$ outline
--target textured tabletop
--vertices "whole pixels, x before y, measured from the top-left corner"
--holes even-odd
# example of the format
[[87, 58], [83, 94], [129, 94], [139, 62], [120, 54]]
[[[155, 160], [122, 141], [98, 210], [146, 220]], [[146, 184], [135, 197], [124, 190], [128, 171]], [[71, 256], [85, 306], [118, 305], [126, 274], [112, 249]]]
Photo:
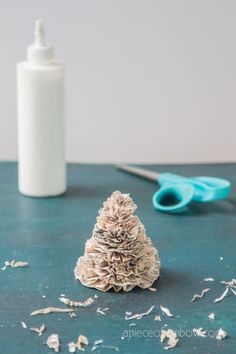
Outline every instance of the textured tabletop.
[[[41, 354], [54, 352], [44, 345], [49, 334], [58, 333], [61, 341], [61, 353], [68, 353], [67, 342], [75, 341], [80, 333], [87, 336], [90, 343], [85, 352], [90, 352], [95, 339], [104, 339], [104, 345], [119, 347], [119, 353], [132, 354], [167, 353], [158, 336], [159, 330], [170, 328], [179, 332], [179, 345], [170, 352], [186, 354], [194, 353], [203, 354], [232, 354], [236, 353], [236, 296], [232, 294], [216, 304], [212, 301], [224, 291], [224, 287], [219, 281], [236, 278], [236, 165], [147, 166], [157, 171], [170, 171], [188, 176], [195, 175], [209, 175], [227, 178], [232, 182], [232, 192], [229, 200], [203, 204], [193, 204], [185, 213], [178, 215], [161, 214], [153, 210], [151, 202], [152, 195], [157, 188], [156, 184], [121, 172], [111, 165], [68, 165], [68, 192], [64, 196], [56, 198], [35, 199], [22, 196], [17, 192], [17, 165], [13, 163], [0, 163], [0, 261], [3, 267], [4, 261], [13, 259], [29, 262], [28, 268], [9, 268], [4, 271], [0, 270], [0, 354]], [[79, 256], [83, 254], [85, 241], [91, 236], [97, 213], [103, 202], [115, 189], [130, 194], [138, 206], [137, 214], [145, 226], [148, 234], [159, 251], [162, 264], [161, 277], [154, 285], [158, 291], [141, 290], [137, 289], [129, 293], [104, 293], [84, 287], [74, 279], [73, 269]], [[77, 309], [77, 318], [70, 318], [67, 313], [53, 314], [31, 317], [30, 313], [34, 310], [48, 306], [67, 307], [57, 300], [62, 293], [72, 300], [83, 300], [96, 294], [100, 297], [90, 306]], [[150, 315], [134, 321], [125, 321], [125, 312], [141, 313], [147, 311], [153, 304], [155, 307]], [[29, 326], [39, 327], [44, 322], [47, 328], [42, 337], [23, 328], [20, 321], [24, 321]], [[211, 337], [221, 326], [229, 335], [225, 340], [219, 341]], [[200, 293], [203, 288], [212, 288], [204, 297], [194, 302], [190, 301], [194, 293]], [[208, 332], [205, 338], [193, 336], [192, 329], [201, 327]], [[160, 305], [169, 308], [175, 317], [168, 317], [161, 312]], [[115, 349], [101, 347], [94, 352], [107, 353], [116, 353]], [[95, 311], [99, 308], [109, 308], [105, 316]], [[213, 277], [215, 282], [203, 282], [204, 277]], [[156, 315], [161, 315], [162, 322], [153, 320]], [[215, 312], [215, 320], [208, 319], [208, 315]]]

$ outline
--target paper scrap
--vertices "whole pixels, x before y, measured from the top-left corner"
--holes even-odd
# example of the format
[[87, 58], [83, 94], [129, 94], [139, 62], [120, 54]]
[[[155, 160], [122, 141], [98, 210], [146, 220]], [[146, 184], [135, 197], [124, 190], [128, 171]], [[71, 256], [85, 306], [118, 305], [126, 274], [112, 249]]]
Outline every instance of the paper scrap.
[[215, 314], [214, 313], [210, 313], [208, 316], [209, 319], [213, 319], [214, 321], [215, 317]]
[[11, 261], [5, 261], [4, 263], [4, 267], [0, 269], [3, 270], [4, 270], [9, 267], [16, 268], [20, 267], [24, 267], [28, 266], [28, 262], [18, 261], [13, 260]]
[[154, 319], [156, 321], [161, 321], [161, 319], [160, 315], [156, 315]]
[[46, 327], [43, 323], [39, 328], [35, 327], [31, 327], [30, 330], [31, 331], [38, 333], [39, 336], [42, 336], [43, 333], [46, 329]]
[[98, 308], [97, 308], [96, 312], [102, 314], [102, 315], [106, 315], [106, 311], [107, 311], [110, 309], [108, 308], [101, 309], [100, 307]]
[[227, 332], [225, 331], [221, 328], [220, 328], [217, 333], [216, 338], [218, 340], [222, 340], [226, 338], [227, 336]]
[[170, 329], [166, 330], [161, 330], [160, 342], [168, 341], [167, 342], [168, 346], [165, 346], [164, 349], [166, 350], [174, 348], [177, 344], [179, 340], [177, 337], [177, 333], [172, 330], [173, 329]]
[[194, 327], [193, 332], [196, 336], [205, 337], [206, 337], [206, 331], [202, 329], [204, 328], [201, 327], [199, 328], [195, 328]]
[[215, 279], [211, 277], [208, 277], [203, 279], [205, 282], [213, 282]]
[[59, 338], [58, 334], [51, 334], [48, 338], [46, 344], [49, 348], [54, 350], [55, 352], [59, 352], [60, 348], [60, 345]]
[[76, 313], [74, 312], [70, 312], [69, 315], [72, 319], [73, 318], [77, 317]]
[[64, 312], [74, 312], [74, 310], [73, 309], [63, 308], [52, 307], [49, 307], [45, 308], [33, 311], [30, 315], [33, 316], [38, 315], [42, 315], [40, 314], [44, 315], [52, 313], [61, 312], [61, 313]]
[[119, 351], [119, 348], [115, 346], [106, 345], [102, 345], [103, 348], [112, 349], [116, 351]]
[[234, 289], [230, 288], [230, 289], [233, 293], [236, 297], [236, 291]]
[[72, 342], [68, 343], [68, 350], [71, 354], [72, 353], [76, 352], [76, 343]]
[[129, 320], [134, 319], [140, 320], [142, 317], [147, 316], [151, 313], [155, 306], [154, 304], [148, 311], [140, 314], [133, 314], [132, 316], [132, 312], [130, 316], [126, 314], [125, 319], [125, 320]]
[[93, 346], [91, 350], [91, 351], [95, 351], [103, 342], [103, 339], [99, 339], [99, 340], [94, 341]]
[[83, 351], [85, 351], [85, 348], [83, 348], [89, 344], [89, 342], [86, 336], [82, 335], [79, 335], [77, 341], [77, 343], [71, 342], [68, 344], [69, 349], [68, 347], [69, 352], [73, 353], [77, 350], [76, 349]]
[[226, 287], [226, 288], [223, 293], [222, 293], [220, 297], [216, 298], [214, 301], [214, 303], [217, 303], [223, 300], [227, 295], [229, 291], [229, 287]]
[[158, 290], [156, 288], [150, 287], [147, 289], [150, 290], [152, 292], [156, 292]]
[[173, 317], [174, 316], [170, 311], [168, 308], [161, 306], [160, 307], [163, 313], [167, 315], [169, 317]]
[[23, 321], [22, 320], [21, 324], [24, 329], [27, 329], [27, 326], [25, 322]]
[[103, 339], [99, 339], [100, 340], [96, 340], [94, 343], [94, 345], [99, 345], [103, 343]]
[[204, 289], [202, 290], [201, 294], [194, 294], [193, 299], [192, 297], [191, 302], [194, 302], [195, 300], [203, 297], [205, 293], [206, 293], [212, 289], [209, 288]]
[[236, 288], [236, 279], [232, 279], [231, 281], [221, 281], [222, 284], [230, 287]]
[[94, 298], [90, 297], [84, 301], [83, 302], [79, 301], [74, 301], [67, 298], [63, 296], [59, 297], [59, 300], [63, 303], [69, 306], [74, 307], [85, 307], [92, 304], [94, 301], [95, 296]]

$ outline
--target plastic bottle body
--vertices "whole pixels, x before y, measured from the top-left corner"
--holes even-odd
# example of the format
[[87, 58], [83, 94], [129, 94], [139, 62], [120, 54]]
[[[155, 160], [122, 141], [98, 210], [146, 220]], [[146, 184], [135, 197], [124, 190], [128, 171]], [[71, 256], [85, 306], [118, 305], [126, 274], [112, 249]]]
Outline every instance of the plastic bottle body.
[[66, 191], [66, 169], [64, 153], [64, 70], [62, 64], [54, 62], [39, 64], [26, 61], [17, 64], [17, 89], [18, 111], [18, 176], [19, 190], [22, 194], [35, 197], [44, 197], [60, 195]]

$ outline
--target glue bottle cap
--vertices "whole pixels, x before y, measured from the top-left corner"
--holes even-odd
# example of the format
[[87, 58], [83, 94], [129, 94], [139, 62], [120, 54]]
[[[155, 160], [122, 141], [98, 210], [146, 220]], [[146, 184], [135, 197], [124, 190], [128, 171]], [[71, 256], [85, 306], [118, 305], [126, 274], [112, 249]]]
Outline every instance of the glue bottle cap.
[[49, 44], [45, 42], [45, 34], [42, 20], [37, 20], [35, 23], [35, 39], [34, 44], [28, 46], [27, 55], [28, 60], [32, 62], [41, 63], [45, 63], [50, 62], [54, 58], [53, 51], [53, 47]]

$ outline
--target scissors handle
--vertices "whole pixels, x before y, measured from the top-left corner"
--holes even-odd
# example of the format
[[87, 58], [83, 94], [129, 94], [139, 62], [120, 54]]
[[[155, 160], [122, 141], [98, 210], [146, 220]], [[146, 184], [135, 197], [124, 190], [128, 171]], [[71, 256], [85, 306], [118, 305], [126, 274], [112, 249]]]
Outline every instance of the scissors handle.
[[194, 194], [194, 188], [191, 184], [183, 183], [176, 184], [170, 184], [162, 186], [153, 196], [152, 201], [154, 208], [160, 211], [167, 212], [176, 212], [181, 211], [190, 203], [193, 198]]
[[161, 186], [170, 184], [174, 184], [184, 183], [191, 184], [194, 188], [194, 193], [193, 200], [201, 202], [212, 201], [225, 198], [229, 195], [230, 191], [230, 187], [231, 185], [229, 181], [225, 179], [212, 177], [203, 176], [197, 177], [184, 177], [177, 175], [169, 173], [162, 173], [160, 176], [159, 182]]
[[203, 177], [192, 177], [188, 178], [173, 174], [169, 173], [161, 173], [159, 179], [159, 183], [161, 187], [153, 196], [153, 204], [156, 209], [169, 212], [182, 210], [185, 206], [193, 200], [195, 201], [202, 202], [213, 201], [225, 198], [229, 195], [230, 191], [230, 182], [227, 180], [219, 178], [201, 176]]

